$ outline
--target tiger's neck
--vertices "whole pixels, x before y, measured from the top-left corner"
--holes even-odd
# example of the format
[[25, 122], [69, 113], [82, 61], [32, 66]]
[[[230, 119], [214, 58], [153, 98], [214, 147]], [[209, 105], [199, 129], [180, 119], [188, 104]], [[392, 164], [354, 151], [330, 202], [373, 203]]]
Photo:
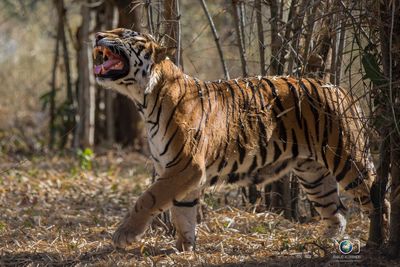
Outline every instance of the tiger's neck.
[[144, 91], [145, 93], [140, 101], [135, 101], [139, 109], [145, 120], [156, 119], [160, 117], [162, 111], [160, 106], [164, 100], [173, 102], [178, 97], [180, 92], [177, 92], [179, 89], [177, 85], [181, 79], [191, 79], [191, 77], [185, 74], [171, 61], [171, 60], [167, 59], [154, 66], [147, 86]]

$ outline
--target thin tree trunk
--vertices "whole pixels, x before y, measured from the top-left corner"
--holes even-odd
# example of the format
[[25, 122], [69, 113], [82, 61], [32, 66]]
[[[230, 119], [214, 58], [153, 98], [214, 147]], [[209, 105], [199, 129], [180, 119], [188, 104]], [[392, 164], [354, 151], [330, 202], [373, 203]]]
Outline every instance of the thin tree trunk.
[[256, 0], [255, 2], [256, 16], [257, 26], [258, 40], [259, 48], [260, 68], [260, 74], [263, 76], [267, 75], [266, 74], [265, 61], [265, 50], [264, 33], [262, 19], [262, 11], [261, 0]]
[[[115, 140], [115, 126], [114, 113], [115, 91], [106, 89], [105, 94], [105, 108], [106, 126], [106, 135], [107, 145], [111, 146]], [[113, 3], [106, 1], [105, 4], [105, 14], [106, 20], [105, 25], [106, 29], [114, 28], [117, 24], [116, 20], [114, 16], [115, 7]]]
[[[284, 51], [279, 52], [281, 47], [281, 40], [279, 36], [278, 26], [279, 18], [279, 9], [277, 0], [271, 0], [270, 3], [271, 26], [271, 58], [269, 70], [269, 74], [272, 75], [276, 75], [281, 73], [279, 72], [283, 72], [283, 69], [281, 65], [283, 61], [279, 57], [280, 54], [284, 53]], [[291, 2], [293, 3], [294, 0]]]
[[152, 1], [150, 0], [146, 0], [145, 3], [145, 7], [147, 18], [147, 27], [151, 35], [154, 35], [154, 27], [153, 16], [153, 12]]
[[75, 120], [74, 119], [75, 114], [73, 104], [74, 106], [74, 100], [72, 88], [71, 73], [71, 69], [69, 55], [69, 51], [65, 31], [65, 21], [67, 18], [65, 14], [66, 11], [64, 5], [64, 1], [60, 0], [59, 3], [60, 7], [59, 8], [59, 16], [62, 20], [61, 31], [61, 37], [63, 52], [63, 58], [65, 69], [65, 77], [67, 86], [66, 91], [67, 89], [67, 100], [66, 104], [68, 107], [67, 119], [64, 126], [64, 131], [61, 138], [60, 146], [61, 148], [65, 147], [65, 146], [68, 141], [69, 136], [69, 132], [73, 129]]
[[206, 15], [210, 25], [218, 51], [221, 62], [225, 77], [225, 79], [229, 80], [230, 78], [228, 69], [226, 63], [224, 59], [223, 52], [220, 43], [220, 38], [217, 31], [212, 18], [206, 5], [205, 0], [200, 0], [202, 7]]
[[[54, 55], [52, 73], [51, 83], [50, 106], [50, 112], [49, 131], [50, 129], [49, 148], [53, 148], [55, 141], [55, 135], [56, 131], [55, 126], [55, 105], [56, 89], [57, 73], [57, 69], [59, 58], [59, 45], [61, 36], [62, 26], [62, 19], [60, 16], [58, 19], [57, 29], [57, 33], [55, 43]], [[58, 11], [61, 7], [60, 6], [59, 1], [55, 2], [56, 6]]]
[[342, 17], [340, 31], [339, 38], [339, 42], [337, 52], [337, 56], [335, 69], [335, 73], [334, 78], [335, 76], [335, 80], [334, 84], [339, 85], [340, 85], [341, 73], [342, 62], [345, 42], [346, 28], [346, 26], [347, 20], [345, 15], [341, 15]]
[[282, 199], [284, 211], [284, 214], [285, 218], [290, 219], [292, 218], [291, 213], [291, 189], [290, 191], [291, 185], [290, 181], [292, 176], [291, 174], [287, 174], [282, 180], [282, 186], [283, 184], [282, 191]]
[[[335, 84], [336, 79], [335, 75], [336, 75], [335, 69], [336, 71], [337, 51], [338, 44], [337, 43], [338, 39], [337, 38], [337, 34], [336, 30], [335, 31], [332, 37], [331, 56], [330, 68], [328, 72], [330, 76], [330, 82], [333, 84]], [[337, 20], [337, 16], [335, 13], [333, 16], [333, 28], [336, 29], [336, 28]]]
[[165, 25], [164, 29], [165, 37], [165, 41], [166, 47], [172, 48], [176, 48], [174, 59], [174, 63], [178, 66], [182, 68], [181, 55], [180, 22], [180, 17], [178, 3], [179, 0], [165, 0], [164, 5], [164, 11]]
[[297, 52], [301, 49], [299, 49], [301, 35], [303, 22], [305, 14], [306, 9], [309, 1], [307, 0], [302, 0], [298, 11], [295, 15], [294, 18], [294, 24], [292, 43], [292, 47], [290, 51], [291, 56], [289, 56], [288, 67], [288, 74], [290, 75], [293, 73], [295, 64], [296, 62], [296, 70], [300, 64], [300, 54]]
[[77, 136], [74, 141], [74, 147], [84, 146], [85, 147], [91, 147], [94, 143], [94, 126], [95, 96], [93, 76], [91, 74], [89, 70], [92, 66], [91, 53], [88, 51], [92, 48], [88, 45], [90, 21], [90, 8], [84, 3], [81, 7], [82, 24], [78, 30], [78, 40], [79, 44], [78, 59], [78, 73], [79, 77], [78, 82], [78, 109], [79, 119], [77, 128]]
[[233, 14], [236, 32], [237, 40], [237, 44], [239, 49], [241, 62], [242, 72], [243, 77], [247, 77], [248, 76], [248, 72], [246, 58], [246, 53], [243, 45], [244, 41], [243, 40], [244, 36], [242, 36], [240, 12], [238, 4], [238, 0], [232, 0], [232, 5], [233, 11], [232, 9]]
[[315, 16], [317, 12], [318, 8], [318, 5], [312, 0], [312, 6], [313, 6], [309, 13], [307, 15], [307, 20], [306, 35], [304, 45], [304, 49], [303, 58], [305, 66], [305, 71], [308, 72], [309, 68], [309, 52], [311, 47], [311, 43], [314, 31], [315, 20]]
[[[282, 42], [283, 43], [285, 44], [285, 48], [288, 46], [288, 41], [289, 43], [290, 36], [293, 30], [293, 24], [296, 17], [296, 8], [298, 0], [292, 0], [290, 4], [289, 12], [285, 28], [285, 34], [284, 38]], [[284, 73], [286, 60], [285, 57], [287, 52], [286, 49], [278, 48], [278, 49], [282, 51], [279, 53], [280, 57], [278, 63], [278, 69], [277, 73], [274, 73], [274, 75], [279, 74], [277, 75], [281, 75]], [[271, 10], [271, 17], [272, 15], [272, 8]], [[280, 43], [279, 47], [283, 45], [281, 44]], [[273, 3], [274, 0], [272, 0]]]
[[371, 216], [370, 220], [369, 239], [368, 241], [369, 245], [379, 245], [383, 242], [384, 236], [383, 229], [384, 221], [383, 217], [384, 211], [384, 202], [390, 167], [390, 139], [388, 135], [389, 131], [389, 127], [381, 131], [381, 136], [386, 135], [386, 136], [381, 142], [380, 147], [379, 160], [379, 164], [377, 170], [377, 178], [374, 182], [371, 189], [371, 199], [374, 206], [374, 210]]
[[181, 20], [180, 5], [179, 0], [176, 0], [176, 7], [177, 33], [177, 46], [176, 61], [178, 66], [183, 70], [182, 51], [182, 40]]

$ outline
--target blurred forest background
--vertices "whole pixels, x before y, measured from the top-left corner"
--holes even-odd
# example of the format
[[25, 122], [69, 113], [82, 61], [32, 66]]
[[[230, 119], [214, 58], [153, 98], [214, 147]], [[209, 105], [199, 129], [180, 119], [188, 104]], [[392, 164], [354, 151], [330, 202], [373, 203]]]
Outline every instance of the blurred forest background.
[[[386, 196], [392, 203], [392, 216], [387, 228], [382, 230], [383, 206], [378, 204], [370, 228], [370, 244], [380, 245], [386, 241], [389, 255], [394, 256], [399, 252], [400, 236], [395, 234], [400, 231], [400, 128], [399, 124], [400, 110], [400, 2], [396, 0], [253, 0], [248, 1], [234, 0], [207, 1], [203, 0], [51, 0], [1, 0], [0, 6], [0, 185], [14, 185], [15, 175], [30, 178], [47, 179], [45, 174], [53, 168], [82, 179], [81, 171], [100, 177], [102, 163], [107, 169], [103, 171], [114, 177], [121, 175], [133, 182], [137, 175], [151, 176], [151, 163], [143, 159], [149, 154], [141, 120], [133, 103], [123, 96], [96, 86], [92, 72], [92, 52], [94, 32], [119, 27], [123, 27], [149, 33], [166, 46], [177, 48], [174, 60], [187, 74], [206, 80], [212, 80], [257, 75], [279, 75], [312, 76], [345, 87], [362, 106], [365, 114], [365, 126], [369, 129], [372, 150], [378, 173], [373, 197], [381, 204]], [[262, 189], [257, 187], [224, 189], [223, 193], [207, 192], [204, 206], [213, 207], [223, 205], [240, 206], [256, 212], [273, 211], [295, 222], [309, 222], [317, 215], [304, 197], [295, 177], [291, 175]], [[0, 189], [1, 204], [22, 201], [17, 193], [10, 197], [10, 189]], [[0, 232], [10, 228], [16, 213], [11, 211], [8, 218], [6, 213], [0, 217]], [[136, 166], [125, 173], [114, 172], [122, 162]], [[168, 229], [168, 215], [158, 221]]]

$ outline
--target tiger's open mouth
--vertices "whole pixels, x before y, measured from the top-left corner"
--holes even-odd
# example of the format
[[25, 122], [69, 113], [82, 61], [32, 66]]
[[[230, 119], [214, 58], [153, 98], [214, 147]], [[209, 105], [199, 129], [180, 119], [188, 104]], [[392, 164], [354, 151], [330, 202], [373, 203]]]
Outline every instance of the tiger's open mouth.
[[129, 72], [129, 61], [124, 53], [114, 49], [104, 46], [96, 46], [93, 50], [94, 67], [93, 70], [95, 76], [103, 78], [109, 78], [113, 80], [126, 76]]

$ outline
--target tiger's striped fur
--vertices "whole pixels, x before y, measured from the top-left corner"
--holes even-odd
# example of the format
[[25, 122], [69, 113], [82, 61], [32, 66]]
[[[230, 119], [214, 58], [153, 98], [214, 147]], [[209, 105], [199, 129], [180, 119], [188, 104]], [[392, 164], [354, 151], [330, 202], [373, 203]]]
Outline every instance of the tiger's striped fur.
[[[143, 233], [151, 219], [162, 211], [172, 208], [173, 221], [178, 233], [177, 247], [182, 250], [191, 250], [195, 242], [196, 208], [202, 189], [208, 186], [224, 182], [233, 183], [251, 183], [260, 184], [275, 181], [292, 170], [297, 175], [303, 188], [330, 230], [343, 232], [346, 224], [343, 213], [345, 209], [338, 196], [338, 186], [354, 196], [366, 210], [371, 210], [370, 189], [375, 173], [367, 145], [367, 139], [358, 107], [343, 89], [312, 79], [297, 79], [290, 77], [253, 77], [222, 81], [201, 81], [185, 74], [165, 56], [165, 50], [155, 42], [151, 36], [124, 29], [118, 29], [102, 33], [102, 38], [97, 40], [97, 45], [107, 45], [106, 40], [129, 56], [130, 72], [124, 77], [112, 80], [97, 77], [97, 81], [102, 85], [113, 89], [130, 97], [137, 105], [145, 121], [151, 153], [158, 179], [138, 200], [115, 233], [113, 238], [116, 246], [125, 247]], [[268, 175], [268, 179], [264, 176], [251, 176], [257, 169]]]

